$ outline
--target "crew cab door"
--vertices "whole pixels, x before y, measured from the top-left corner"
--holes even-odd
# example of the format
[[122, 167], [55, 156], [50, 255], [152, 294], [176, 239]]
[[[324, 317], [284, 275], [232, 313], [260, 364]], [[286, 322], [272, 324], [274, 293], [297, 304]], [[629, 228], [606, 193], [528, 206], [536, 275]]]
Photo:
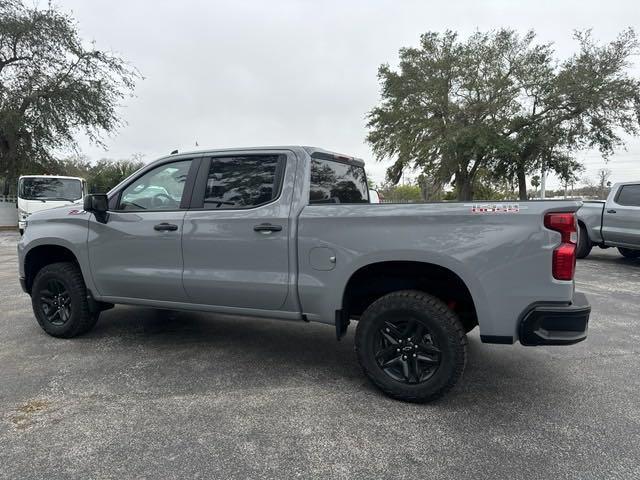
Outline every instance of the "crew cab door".
[[602, 232], [604, 240], [613, 244], [634, 248], [640, 248], [640, 184], [623, 184], [611, 201], [607, 201], [603, 218], [603, 223]]
[[264, 153], [228, 154], [203, 159], [195, 186], [190, 210], [186, 214], [184, 225], [183, 248], [184, 267], [183, 284], [191, 302], [215, 306], [268, 310], [280, 310], [288, 297], [291, 272], [289, 250], [291, 228], [289, 218], [293, 183], [295, 179], [295, 157], [289, 159], [287, 153], [265, 151]]
[[163, 162], [142, 172], [110, 198], [110, 208], [106, 220], [101, 222], [92, 215], [89, 224], [88, 250], [91, 270], [94, 282], [100, 296], [149, 300], [183, 302], [188, 300], [182, 284], [182, 271], [183, 267], [181, 244], [184, 218], [200, 159], [184, 158]]

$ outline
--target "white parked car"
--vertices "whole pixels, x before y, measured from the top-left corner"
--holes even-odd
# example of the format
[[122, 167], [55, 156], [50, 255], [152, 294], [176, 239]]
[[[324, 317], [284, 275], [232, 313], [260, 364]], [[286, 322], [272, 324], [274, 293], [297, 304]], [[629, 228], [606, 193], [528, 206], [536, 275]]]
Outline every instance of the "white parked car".
[[26, 226], [28, 217], [35, 212], [76, 203], [82, 206], [82, 200], [86, 190], [86, 182], [83, 178], [77, 177], [42, 175], [28, 175], [19, 177], [18, 188], [18, 228], [22, 235]]

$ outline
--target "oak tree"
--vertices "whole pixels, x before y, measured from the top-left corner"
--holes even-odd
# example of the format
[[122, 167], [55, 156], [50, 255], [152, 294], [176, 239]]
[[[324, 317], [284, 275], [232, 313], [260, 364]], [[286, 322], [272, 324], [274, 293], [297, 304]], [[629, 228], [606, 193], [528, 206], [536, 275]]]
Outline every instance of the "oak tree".
[[26, 6], [21, 0], [3, 0], [0, 4], [0, 176], [5, 176], [5, 190], [22, 172], [38, 170], [40, 166], [53, 158], [56, 152], [76, 145], [76, 134], [85, 134], [90, 140], [99, 144], [104, 133], [114, 131], [121, 123], [118, 113], [119, 102], [132, 92], [136, 81], [140, 76], [136, 69], [113, 53], [97, 49], [93, 43], [87, 43], [80, 38], [77, 25], [72, 17], [49, 4], [46, 8]]

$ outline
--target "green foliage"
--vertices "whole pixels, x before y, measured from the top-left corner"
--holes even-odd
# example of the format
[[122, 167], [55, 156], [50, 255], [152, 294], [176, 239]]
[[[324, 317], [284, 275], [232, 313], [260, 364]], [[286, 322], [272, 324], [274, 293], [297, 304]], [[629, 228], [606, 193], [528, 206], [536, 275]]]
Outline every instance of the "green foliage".
[[496, 170], [508, 175], [517, 175], [521, 199], [526, 197], [526, 174], [543, 165], [557, 174], [564, 185], [574, 184], [582, 168], [571, 153], [586, 148], [598, 148], [606, 159], [616, 148], [624, 145], [621, 134], [637, 135], [639, 131], [640, 111], [640, 81], [628, 75], [630, 57], [637, 53], [638, 41], [635, 33], [631, 28], [620, 34], [613, 42], [601, 45], [594, 41], [590, 31], [576, 32], [575, 37], [579, 46], [578, 52], [565, 61], [557, 68], [552, 68], [551, 60], [547, 60], [548, 66], [539, 65], [535, 80], [534, 88], [523, 88], [520, 112], [513, 117], [505, 133], [511, 144], [512, 155], [503, 157]]
[[403, 184], [399, 185], [387, 184], [382, 187], [380, 191], [384, 197], [385, 201], [393, 203], [415, 202], [419, 202], [423, 201], [420, 188], [417, 184], [413, 184]]
[[0, 172], [12, 181], [21, 173], [45, 167], [53, 159], [52, 151], [75, 147], [74, 135], [82, 132], [91, 140], [99, 144], [102, 132], [111, 132], [121, 124], [116, 110], [121, 100], [132, 91], [139, 76], [138, 72], [119, 57], [86, 44], [79, 38], [77, 25], [71, 16], [59, 11], [50, 4], [45, 8], [25, 6], [20, 0], [3, 0], [0, 4]]
[[450, 182], [452, 178], [460, 199], [470, 199], [473, 195], [473, 184], [479, 170], [486, 167], [497, 155], [496, 150], [505, 149], [505, 140], [501, 135], [511, 117], [517, 112], [515, 72], [524, 72], [531, 56], [530, 47], [533, 37], [532, 32], [522, 38], [513, 31], [505, 29], [495, 32], [485, 33], [477, 32], [464, 42], [459, 41], [456, 33], [448, 31], [443, 34], [430, 32], [421, 36], [419, 48], [405, 48], [400, 50], [400, 63], [398, 73], [386, 65], [381, 66], [378, 74], [382, 87], [382, 102], [369, 113], [368, 124], [370, 131], [367, 138], [377, 158], [395, 157], [396, 161], [388, 171], [388, 179], [396, 183], [406, 167], [418, 168], [444, 183]]
[[116, 160], [102, 159], [89, 169], [87, 178], [89, 189], [91, 193], [105, 193], [136, 171], [140, 169], [144, 164], [142, 161], [134, 159], [130, 160]]
[[441, 34], [430, 32], [421, 36], [419, 48], [401, 48], [398, 71], [384, 64], [379, 68], [382, 102], [368, 114], [368, 138], [377, 159], [394, 158], [395, 162], [387, 171], [390, 182], [397, 183], [406, 168], [418, 169], [445, 184], [453, 183], [459, 200], [472, 198], [479, 188], [478, 181], [481, 170], [492, 173], [484, 178], [508, 183], [517, 180], [520, 199], [527, 199], [526, 175], [542, 166], [558, 174], [564, 183], [574, 181], [580, 165], [569, 153], [582, 148], [599, 148], [605, 157], [623, 144], [620, 133], [637, 134], [640, 117], [640, 82], [628, 75], [629, 59], [639, 47], [635, 33], [630, 29], [620, 34], [616, 40], [604, 45], [596, 44], [588, 31], [575, 33], [580, 51], [563, 62], [556, 62], [551, 44], [536, 44], [533, 31], [521, 36], [512, 30], [503, 29], [486, 33], [477, 32], [463, 42], [451, 30]]
[[144, 164], [139, 157], [135, 156], [130, 159], [115, 160], [109, 159], [102, 159], [93, 164], [84, 157], [70, 157], [60, 160], [51, 160], [42, 168], [36, 169], [30, 173], [37, 174], [63, 175], [81, 177], [86, 179], [90, 193], [105, 193], [115, 186], [127, 177], [142, 167]]
[[533, 175], [530, 181], [532, 187], [537, 191], [537, 189], [541, 184], [541, 179], [539, 175]]

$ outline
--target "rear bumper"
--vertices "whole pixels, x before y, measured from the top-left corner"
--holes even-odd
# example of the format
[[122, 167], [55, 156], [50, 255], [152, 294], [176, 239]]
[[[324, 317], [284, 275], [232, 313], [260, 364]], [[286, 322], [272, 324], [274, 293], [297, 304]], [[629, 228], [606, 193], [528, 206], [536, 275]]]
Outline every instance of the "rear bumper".
[[572, 303], [566, 305], [550, 304], [537, 304], [528, 309], [522, 317], [519, 326], [519, 339], [521, 344], [526, 346], [545, 345], [569, 345], [577, 343], [586, 339], [589, 319], [591, 308], [585, 295], [581, 293], [575, 293]]

